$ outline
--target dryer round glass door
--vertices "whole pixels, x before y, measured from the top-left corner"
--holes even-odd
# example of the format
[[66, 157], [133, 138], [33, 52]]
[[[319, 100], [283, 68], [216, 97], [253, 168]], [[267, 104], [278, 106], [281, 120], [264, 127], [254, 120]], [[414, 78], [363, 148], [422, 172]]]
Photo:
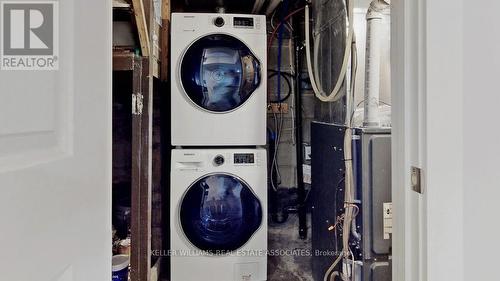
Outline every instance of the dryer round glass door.
[[259, 200], [248, 185], [242, 180], [235, 176], [227, 174], [212, 174], [203, 177], [194, 182], [186, 192], [180, 205], [180, 222], [185, 235], [190, 242], [199, 249], [213, 253], [223, 253], [239, 249], [247, 242], [258, 229], [262, 222], [262, 207]]
[[212, 34], [201, 38], [194, 42], [187, 50], [182, 59], [180, 70], [181, 82], [186, 94], [195, 104], [204, 109], [213, 112], [227, 112], [237, 108], [246, 102], [259, 85], [261, 80], [260, 63], [247, 46], [237, 38], [223, 34]]

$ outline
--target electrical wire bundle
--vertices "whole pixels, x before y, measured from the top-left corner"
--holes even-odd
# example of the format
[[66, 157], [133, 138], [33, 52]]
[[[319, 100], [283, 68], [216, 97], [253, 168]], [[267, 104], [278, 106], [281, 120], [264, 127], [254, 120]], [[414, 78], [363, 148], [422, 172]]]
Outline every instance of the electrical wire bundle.
[[[290, 33], [290, 39], [292, 36], [293, 29], [288, 22], [294, 14], [295, 15], [304, 9], [306, 7], [302, 7], [292, 12], [288, 13], [289, 7], [289, 0], [284, 0], [274, 12], [271, 18], [271, 26], [273, 29], [269, 38], [267, 52], [269, 53], [274, 39], [278, 39], [277, 69], [268, 71], [272, 73], [267, 77], [270, 79], [276, 77], [277, 83], [277, 91], [276, 93], [277, 99], [273, 100], [272, 101], [270, 93], [272, 92], [268, 89], [268, 100], [272, 103], [277, 103], [279, 107], [278, 114], [273, 110], [273, 116], [275, 132], [274, 143], [274, 151], [271, 164], [271, 185], [273, 190], [277, 191], [281, 178], [278, 162], [278, 156], [284, 122], [283, 112], [280, 105], [291, 97], [293, 86], [292, 81], [294, 77], [293, 73], [283, 72], [281, 66], [283, 40], [285, 29]], [[282, 80], [284, 80], [288, 89], [286, 94], [282, 97]], [[275, 25], [274, 19], [279, 13], [280, 19], [279, 23]], [[274, 178], [275, 174], [277, 178], [276, 185]], [[292, 50], [291, 45], [288, 50]], [[294, 106], [290, 106], [291, 110]], [[291, 131], [295, 131], [293, 127]], [[296, 80], [295, 83], [299, 83]], [[292, 116], [292, 122], [294, 117]], [[292, 57], [290, 53], [290, 58]]]
[[[274, 178], [276, 174], [278, 186], [281, 181], [281, 175], [278, 163], [278, 156], [282, 133], [287, 129], [283, 129], [284, 121], [283, 113], [280, 107], [279, 113], [273, 111], [274, 129], [275, 127], [274, 145], [275, 149], [272, 157], [271, 168], [271, 185], [275, 191], [279, 190], [275, 183]], [[286, 83], [288, 89], [286, 95], [282, 98], [280, 93], [277, 98], [279, 99], [271, 101], [271, 103], [276, 103], [280, 105], [291, 97], [292, 91], [292, 83], [293, 75], [289, 73], [285, 72], [277, 72], [279, 71], [269, 69], [268, 71], [271, 73], [268, 77], [268, 80], [278, 75], [280, 75]], [[292, 112], [292, 122], [294, 117], [293, 114], [293, 109]], [[293, 126], [290, 131], [294, 131]], [[281, 85], [279, 90], [281, 92]]]

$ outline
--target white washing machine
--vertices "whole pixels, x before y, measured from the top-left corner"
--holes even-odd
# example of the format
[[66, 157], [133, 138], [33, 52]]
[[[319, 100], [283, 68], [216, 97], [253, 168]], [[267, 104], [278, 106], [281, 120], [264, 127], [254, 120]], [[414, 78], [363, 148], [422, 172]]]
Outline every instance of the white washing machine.
[[171, 220], [171, 281], [262, 281], [267, 280], [267, 181], [266, 151], [262, 149], [208, 149], [204, 150], [174, 149], [172, 153], [170, 216]]
[[211, 14], [187, 13], [172, 13], [172, 33], [171, 108], [172, 146], [215, 146], [266, 145], [266, 140], [267, 73], [266, 42], [266, 17], [261, 15]]

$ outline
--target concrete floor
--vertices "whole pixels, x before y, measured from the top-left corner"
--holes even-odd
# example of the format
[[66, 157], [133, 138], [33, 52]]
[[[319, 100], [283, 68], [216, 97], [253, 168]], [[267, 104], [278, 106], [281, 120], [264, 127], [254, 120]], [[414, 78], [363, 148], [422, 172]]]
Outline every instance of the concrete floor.
[[[268, 230], [268, 247], [269, 251], [280, 251], [279, 255], [270, 255], [268, 258], [268, 281], [313, 281], [311, 266], [311, 256], [306, 253], [312, 253], [311, 249], [310, 216], [308, 216], [308, 237], [305, 241], [300, 239], [298, 233], [298, 218], [296, 214], [291, 214], [286, 222], [282, 224], [269, 223]], [[162, 281], [169, 281], [165, 276]]]
[[[270, 255], [268, 258], [268, 281], [312, 281], [311, 258], [311, 243], [310, 226], [308, 228], [308, 240], [300, 240], [298, 232], [298, 216], [292, 213], [285, 224], [278, 224], [270, 223], [268, 234], [268, 247], [270, 252], [276, 251], [280, 251], [279, 255]], [[310, 217], [307, 218], [310, 225]]]

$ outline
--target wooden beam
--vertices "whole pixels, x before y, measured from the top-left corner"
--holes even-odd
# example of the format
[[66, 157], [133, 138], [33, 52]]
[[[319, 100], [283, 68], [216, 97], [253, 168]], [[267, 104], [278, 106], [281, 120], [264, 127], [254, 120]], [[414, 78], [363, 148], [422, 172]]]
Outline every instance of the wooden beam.
[[[150, 41], [150, 54], [151, 76], [159, 78], [160, 68], [160, 64], [159, 62], [161, 57], [160, 54], [160, 42], [161, 22], [156, 21], [156, 10], [157, 6], [153, 0], [144, 0], [145, 9], [148, 26]], [[161, 9], [161, 5], [159, 8]]]
[[163, 81], [168, 81], [169, 77], [169, 59], [170, 37], [170, 20], [164, 19], [163, 20], [160, 36], [160, 80]]
[[[154, 15], [153, 8], [154, 10], [153, 0], [140, 0], [143, 2], [144, 8], [145, 17], [147, 26], [147, 30], [150, 30], [151, 26], [151, 17], [155, 16]], [[150, 37], [151, 39], [151, 35], [150, 33]]]
[[[168, 114], [167, 107], [161, 101], [168, 100], [168, 96], [164, 94], [164, 86], [159, 83], [154, 83], [153, 90], [153, 138], [152, 145], [153, 149], [152, 158], [152, 241], [152, 251], [165, 250], [164, 241], [168, 233], [168, 228], [165, 227], [168, 219], [168, 212], [165, 212], [166, 205], [168, 205], [167, 188], [166, 184], [167, 176], [164, 170], [165, 168], [163, 160], [169, 159], [165, 153], [166, 141], [167, 139], [165, 134], [168, 130], [163, 121]], [[154, 262], [161, 257], [156, 256], [152, 256], [152, 262]], [[154, 269], [150, 278], [155, 281], [154, 274]]]
[[134, 67], [133, 75], [132, 112], [132, 193], [131, 216], [131, 270], [130, 274], [132, 281], [150, 281], [151, 257], [151, 204], [152, 184], [151, 180], [152, 130], [152, 80], [149, 74], [150, 68], [148, 58], [137, 58]]
[[125, 0], [113, 0], [113, 8], [128, 8], [126, 9], [130, 8], [130, 4]]
[[151, 43], [151, 54], [152, 74], [154, 77], [159, 78], [160, 69], [161, 51], [161, 25], [156, 22], [154, 18], [152, 18], [151, 23], [151, 37], [149, 38], [152, 38]]
[[169, 59], [170, 37], [170, 27], [171, 9], [170, 0], [163, 0], [162, 5], [162, 24], [160, 38], [161, 42], [160, 47], [160, 55], [161, 53], [160, 61], [161, 65], [160, 70], [160, 79], [163, 81], [168, 81], [169, 77]]
[[[132, 0], [133, 9], [139, 36], [141, 46], [142, 56], [149, 57], [150, 53], [150, 39], [148, 29], [148, 19], [146, 16], [145, 7], [143, 0]], [[146, 7], [150, 7], [149, 5]], [[150, 0], [145, 0], [148, 1]]]
[[131, 52], [113, 52], [113, 71], [132, 71], [134, 68], [134, 64], [135, 54]]
[[161, 12], [162, 16], [162, 20], [166, 20], [170, 21], [171, 13], [171, 4], [170, 0], [163, 0], [162, 5], [162, 10]]

